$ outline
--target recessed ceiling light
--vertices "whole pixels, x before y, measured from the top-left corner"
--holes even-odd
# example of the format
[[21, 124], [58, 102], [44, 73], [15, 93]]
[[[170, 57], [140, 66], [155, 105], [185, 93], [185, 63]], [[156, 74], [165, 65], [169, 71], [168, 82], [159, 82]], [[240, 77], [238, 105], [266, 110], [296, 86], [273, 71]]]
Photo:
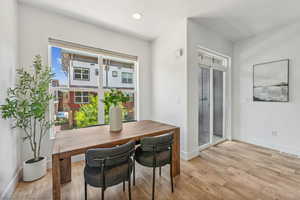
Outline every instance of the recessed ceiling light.
[[132, 16], [133, 19], [140, 20], [142, 18], [142, 14], [138, 13], [134, 13]]

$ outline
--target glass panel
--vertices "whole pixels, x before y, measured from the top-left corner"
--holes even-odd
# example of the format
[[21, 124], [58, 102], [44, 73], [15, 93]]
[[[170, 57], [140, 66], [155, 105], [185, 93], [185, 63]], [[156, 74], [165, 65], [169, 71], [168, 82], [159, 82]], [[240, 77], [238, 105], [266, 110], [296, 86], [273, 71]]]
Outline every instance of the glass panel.
[[103, 85], [105, 85], [105, 87], [112, 88], [120, 88], [118, 89], [126, 88], [126, 89], [130, 88], [135, 89], [134, 80], [133, 80], [135, 72], [134, 69], [134, 63], [128, 63], [117, 61], [104, 59], [103, 63], [108, 64], [103, 70]]
[[76, 97], [75, 100], [76, 103], [81, 103], [82, 102], [81, 97]]
[[118, 76], [118, 72], [116, 71], [112, 71], [112, 77], [117, 77]]
[[[118, 59], [103, 59], [103, 65], [98, 65], [98, 60], [102, 55], [91, 55], [87, 52], [83, 53], [73, 50], [55, 47], [51, 47], [51, 64], [52, 70], [55, 74], [51, 89], [55, 95], [54, 105], [54, 109], [51, 109], [51, 117], [55, 122], [55, 132], [62, 130], [85, 127], [101, 123], [109, 123], [108, 118], [109, 108], [101, 103], [98, 97], [105, 98], [106, 88], [116, 88], [129, 95], [130, 99], [128, 102], [121, 105], [122, 108], [123, 120], [128, 121], [135, 120], [136, 113], [135, 106], [136, 101], [135, 92], [135, 73], [134, 62], [126, 61], [127, 62], [115, 61]], [[100, 79], [99, 75], [103, 75]]]
[[210, 70], [205, 68], [200, 68], [200, 70], [198, 76], [199, 96], [199, 114], [198, 112], [199, 118], [199, 130], [198, 134], [199, 134], [198, 140], [199, 146], [210, 143]]
[[83, 97], [83, 103], [89, 103], [89, 97]]
[[74, 67], [74, 73], [81, 74], [81, 69], [75, 69]]
[[[99, 115], [99, 110], [104, 108], [98, 106], [98, 93], [102, 92], [99, 86], [98, 78], [99, 73], [94, 73], [90, 74], [90, 70], [97, 71], [99, 72], [98, 56], [90, 56], [87, 54], [81, 54], [75, 51], [65, 49], [56, 47], [51, 47], [51, 64], [52, 70], [55, 74], [51, 89], [55, 95], [55, 97], [51, 119], [53, 119], [55, 123], [54, 131], [57, 132], [69, 129], [85, 127], [101, 123], [99, 118], [104, 117]], [[80, 81], [74, 81], [74, 79], [87, 79], [84, 84]], [[92, 91], [89, 92], [81, 92], [88, 89]]]
[[67, 88], [69, 85], [68, 86], [69, 80], [69, 64], [70, 60], [68, 57], [64, 57], [64, 54], [62, 53], [62, 49], [57, 47], [51, 47], [51, 69], [54, 74], [54, 76], [52, 82], [52, 86], [53, 88], [58, 87], [63, 87]]
[[81, 79], [81, 74], [79, 74], [75, 73], [75, 79]]
[[213, 94], [213, 120], [213, 144], [223, 138], [223, 131], [224, 127], [223, 126], [223, 114], [224, 86], [224, 73], [223, 71], [215, 70], [214, 68], [213, 73], [213, 89], [214, 87]]
[[89, 76], [87, 75], [83, 75], [82, 78], [82, 80], [89, 80]]
[[85, 69], [84, 71], [83, 69], [83, 74], [88, 75], [89, 75], [89, 70]]
[[128, 102], [124, 104], [123, 105], [123, 120], [126, 121], [130, 121], [135, 120], [135, 116], [134, 103], [135, 99], [134, 92], [129, 91], [125, 91], [127, 92], [123, 92], [130, 97]]

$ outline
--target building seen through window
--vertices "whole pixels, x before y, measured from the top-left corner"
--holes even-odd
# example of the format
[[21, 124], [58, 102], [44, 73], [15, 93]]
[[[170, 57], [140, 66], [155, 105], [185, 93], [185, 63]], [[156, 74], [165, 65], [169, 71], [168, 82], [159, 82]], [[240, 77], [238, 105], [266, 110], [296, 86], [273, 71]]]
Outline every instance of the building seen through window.
[[55, 75], [51, 85], [51, 90], [54, 96], [52, 108], [51, 117], [55, 122], [55, 132], [68, 129], [80, 128], [92, 125], [108, 123], [108, 110], [101, 101], [105, 96], [112, 88], [120, 90], [131, 98], [128, 103], [121, 104], [123, 121], [131, 121], [136, 119], [136, 93], [135, 70], [135, 63], [132, 61], [121, 61], [116, 58], [106, 58], [101, 55], [93, 55], [86, 52], [80, 52], [73, 50], [66, 49], [58, 47], [51, 47], [51, 64], [52, 70]]

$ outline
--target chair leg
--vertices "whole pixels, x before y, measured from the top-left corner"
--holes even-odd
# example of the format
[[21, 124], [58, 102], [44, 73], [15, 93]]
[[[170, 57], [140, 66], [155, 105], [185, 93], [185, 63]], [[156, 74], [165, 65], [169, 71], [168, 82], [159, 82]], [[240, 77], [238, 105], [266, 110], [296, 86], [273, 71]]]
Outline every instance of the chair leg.
[[123, 192], [125, 192], [125, 180], [123, 180]]
[[131, 200], [131, 177], [129, 174], [128, 185], [128, 190], [129, 200]]
[[154, 166], [153, 169], [153, 179], [152, 192], [152, 200], [154, 200], [155, 192], [155, 172], [156, 168]]
[[161, 167], [159, 167], [159, 176], [161, 176]]
[[87, 200], [87, 183], [85, 182], [84, 190], [85, 200]]
[[172, 161], [170, 164], [170, 174], [171, 186], [171, 190], [173, 194], [174, 191], [173, 184], [173, 180], [172, 167]]
[[133, 160], [133, 186], [135, 186], [135, 160]]
[[101, 200], [104, 200], [104, 196], [105, 188], [102, 187], [101, 190]]

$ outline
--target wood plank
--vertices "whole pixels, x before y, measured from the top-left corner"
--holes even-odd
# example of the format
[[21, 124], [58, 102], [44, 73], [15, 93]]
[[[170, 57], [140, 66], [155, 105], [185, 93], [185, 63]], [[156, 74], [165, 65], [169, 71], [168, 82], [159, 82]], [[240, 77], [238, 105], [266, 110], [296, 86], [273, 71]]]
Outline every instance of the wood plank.
[[[190, 161], [181, 161], [180, 177], [176, 175], [174, 193], [171, 193], [170, 187], [169, 166], [163, 167], [161, 177], [156, 176], [156, 200], [197, 200], [201, 199], [210, 200], [276, 200], [300, 200], [300, 182], [297, 180], [299, 171], [298, 171], [300, 159], [281, 154], [275, 151], [243, 143], [235, 142], [226, 142], [201, 152], [200, 156]], [[18, 200], [37, 199], [47, 200], [52, 198], [52, 189], [50, 185], [53, 173], [58, 173], [49, 170], [47, 175], [43, 178], [37, 181], [29, 183], [21, 182], [18, 185], [12, 199]], [[84, 162], [72, 163], [72, 181], [62, 186], [61, 197], [63, 200], [76, 199], [84, 199], [84, 189], [83, 174]], [[136, 164], [136, 186], [132, 188], [132, 199], [151, 199], [152, 170]], [[116, 186], [108, 188], [106, 192], [106, 200], [114, 200], [127, 199], [128, 193], [122, 191], [122, 183]], [[88, 200], [99, 199], [100, 193], [99, 189], [88, 186]], [[281, 168], [277, 166], [283, 166], [291, 169]], [[287, 161], [288, 165], [283, 164]]]
[[173, 161], [172, 168], [172, 173], [174, 177], [180, 174], [180, 128], [176, 128], [173, 134], [174, 138], [173, 137], [174, 141], [172, 147], [173, 152], [172, 153]]
[[103, 126], [97, 126], [86, 128], [77, 129], [62, 131], [56, 134], [56, 137], [54, 143], [53, 154], [60, 154], [61, 157], [71, 157], [69, 156], [85, 153], [87, 149], [91, 148], [104, 147], [109, 147], [125, 143], [131, 140], [138, 140], [146, 136], [151, 136], [160, 135], [165, 133], [172, 132], [178, 127], [157, 122], [149, 120], [143, 120], [143, 121], [124, 123], [123, 126], [123, 130], [119, 132], [109, 132], [109, 125]]
[[53, 195], [53, 199], [58, 200], [61, 198], [61, 182], [60, 165], [60, 161], [59, 154], [53, 154], [52, 157], [52, 179]]
[[[56, 194], [60, 191], [61, 184], [67, 183], [71, 181], [71, 156], [85, 153], [88, 149], [95, 148], [100, 148], [111, 147], [129, 142], [129, 141], [133, 140], [137, 141], [146, 136], [154, 136], [164, 134], [169, 132], [174, 134], [173, 152], [172, 150], [173, 158], [172, 164], [173, 168], [172, 175], [175, 176], [180, 174], [180, 130], [178, 127], [153, 121], [149, 120], [143, 120], [143, 121], [124, 123], [122, 132], [109, 132], [109, 125], [101, 126], [97, 126], [86, 128], [76, 129], [59, 132], [56, 137], [54, 142], [52, 155], [61, 160], [56, 164], [57, 160], [52, 160], [53, 166], [53, 199], [60, 199], [60, 195]], [[58, 173], [60, 181], [55, 177]]]
[[61, 184], [65, 184], [66, 183], [71, 182], [71, 157], [68, 158], [60, 159], [60, 168], [61, 180]]

